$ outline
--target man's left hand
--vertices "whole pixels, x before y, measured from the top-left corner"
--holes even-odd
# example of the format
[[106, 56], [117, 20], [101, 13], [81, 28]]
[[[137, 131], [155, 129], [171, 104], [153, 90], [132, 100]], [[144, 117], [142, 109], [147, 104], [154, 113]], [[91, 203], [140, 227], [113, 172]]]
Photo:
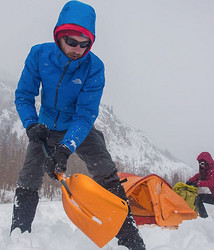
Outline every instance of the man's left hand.
[[47, 173], [52, 179], [56, 179], [56, 175], [54, 174], [55, 170], [57, 173], [65, 172], [67, 168], [67, 161], [71, 153], [69, 148], [63, 144], [56, 144], [56, 145], [52, 154], [52, 157], [48, 158], [46, 158], [44, 165]]

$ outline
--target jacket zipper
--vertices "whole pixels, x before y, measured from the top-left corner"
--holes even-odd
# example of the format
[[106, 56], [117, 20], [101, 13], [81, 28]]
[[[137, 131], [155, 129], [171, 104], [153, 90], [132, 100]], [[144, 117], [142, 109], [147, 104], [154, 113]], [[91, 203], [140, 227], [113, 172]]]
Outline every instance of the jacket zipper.
[[[71, 60], [69, 60], [66, 64], [63, 72], [57, 85], [56, 92], [55, 101], [54, 108], [56, 109], [58, 98], [58, 94], [59, 88], [63, 79], [64, 76], [70, 64]], [[59, 116], [60, 112], [58, 109], [58, 113], [54, 123], [54, 129], [56, 130], [57, 123]]]

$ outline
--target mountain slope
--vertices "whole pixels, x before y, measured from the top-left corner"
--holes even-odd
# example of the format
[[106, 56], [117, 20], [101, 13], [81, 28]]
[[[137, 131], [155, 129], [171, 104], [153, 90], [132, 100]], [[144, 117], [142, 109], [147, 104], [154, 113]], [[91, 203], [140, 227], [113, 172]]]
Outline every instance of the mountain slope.
[[100, 110], [100, 114], [96, 122], [96, 127], [104, 132], [106, 140], [107, 146], [113, 158], [121, 169], [126, 172], [130, 172], [141, 175], [145, 175], [154, 173], [160, 176], [172, 181], [173, 177], [177, 175], [184, 180], [193, 174], [194, 170], [188, 166], [184, 163], [178, 160], [174, 157], [168, 152], [165, 153], [153, 144], [150, 138], [141, 131], [137, 129], [131, 127], [120, 121], [114, 113], [112, 109], [105, 105], [101, 105]]

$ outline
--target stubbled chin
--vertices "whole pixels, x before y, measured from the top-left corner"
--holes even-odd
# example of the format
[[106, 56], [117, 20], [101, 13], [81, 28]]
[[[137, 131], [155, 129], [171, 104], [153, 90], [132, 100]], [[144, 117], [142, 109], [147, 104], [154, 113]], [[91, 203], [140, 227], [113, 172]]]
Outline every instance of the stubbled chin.
[[82, 55], [76, 55], [68, 53], [67, 55], [70, 59], [75, 60], [79, 59], [81, 56]]

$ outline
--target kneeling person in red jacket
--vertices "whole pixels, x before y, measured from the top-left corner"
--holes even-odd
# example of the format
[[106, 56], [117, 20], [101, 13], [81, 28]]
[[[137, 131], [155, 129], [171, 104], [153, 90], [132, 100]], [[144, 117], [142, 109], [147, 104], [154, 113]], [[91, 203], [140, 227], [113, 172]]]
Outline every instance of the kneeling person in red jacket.
[[198, 194], [197, 207], [198, 205], [199, 213], [200, 217], [204, 218], [208, 217], [206, 210], [203, 203], [213, 204], [214, 206], [214, 161], [211, 156], [208, 152], [202, 152], [197, 158], [197, 159], [199, 163], [199, 173], [198, 173], [187, 181], [186, 184], [191, 185], [193, 185], [199, 187], [208, 187], [210, 190], [211, 194], [205, 193]]

